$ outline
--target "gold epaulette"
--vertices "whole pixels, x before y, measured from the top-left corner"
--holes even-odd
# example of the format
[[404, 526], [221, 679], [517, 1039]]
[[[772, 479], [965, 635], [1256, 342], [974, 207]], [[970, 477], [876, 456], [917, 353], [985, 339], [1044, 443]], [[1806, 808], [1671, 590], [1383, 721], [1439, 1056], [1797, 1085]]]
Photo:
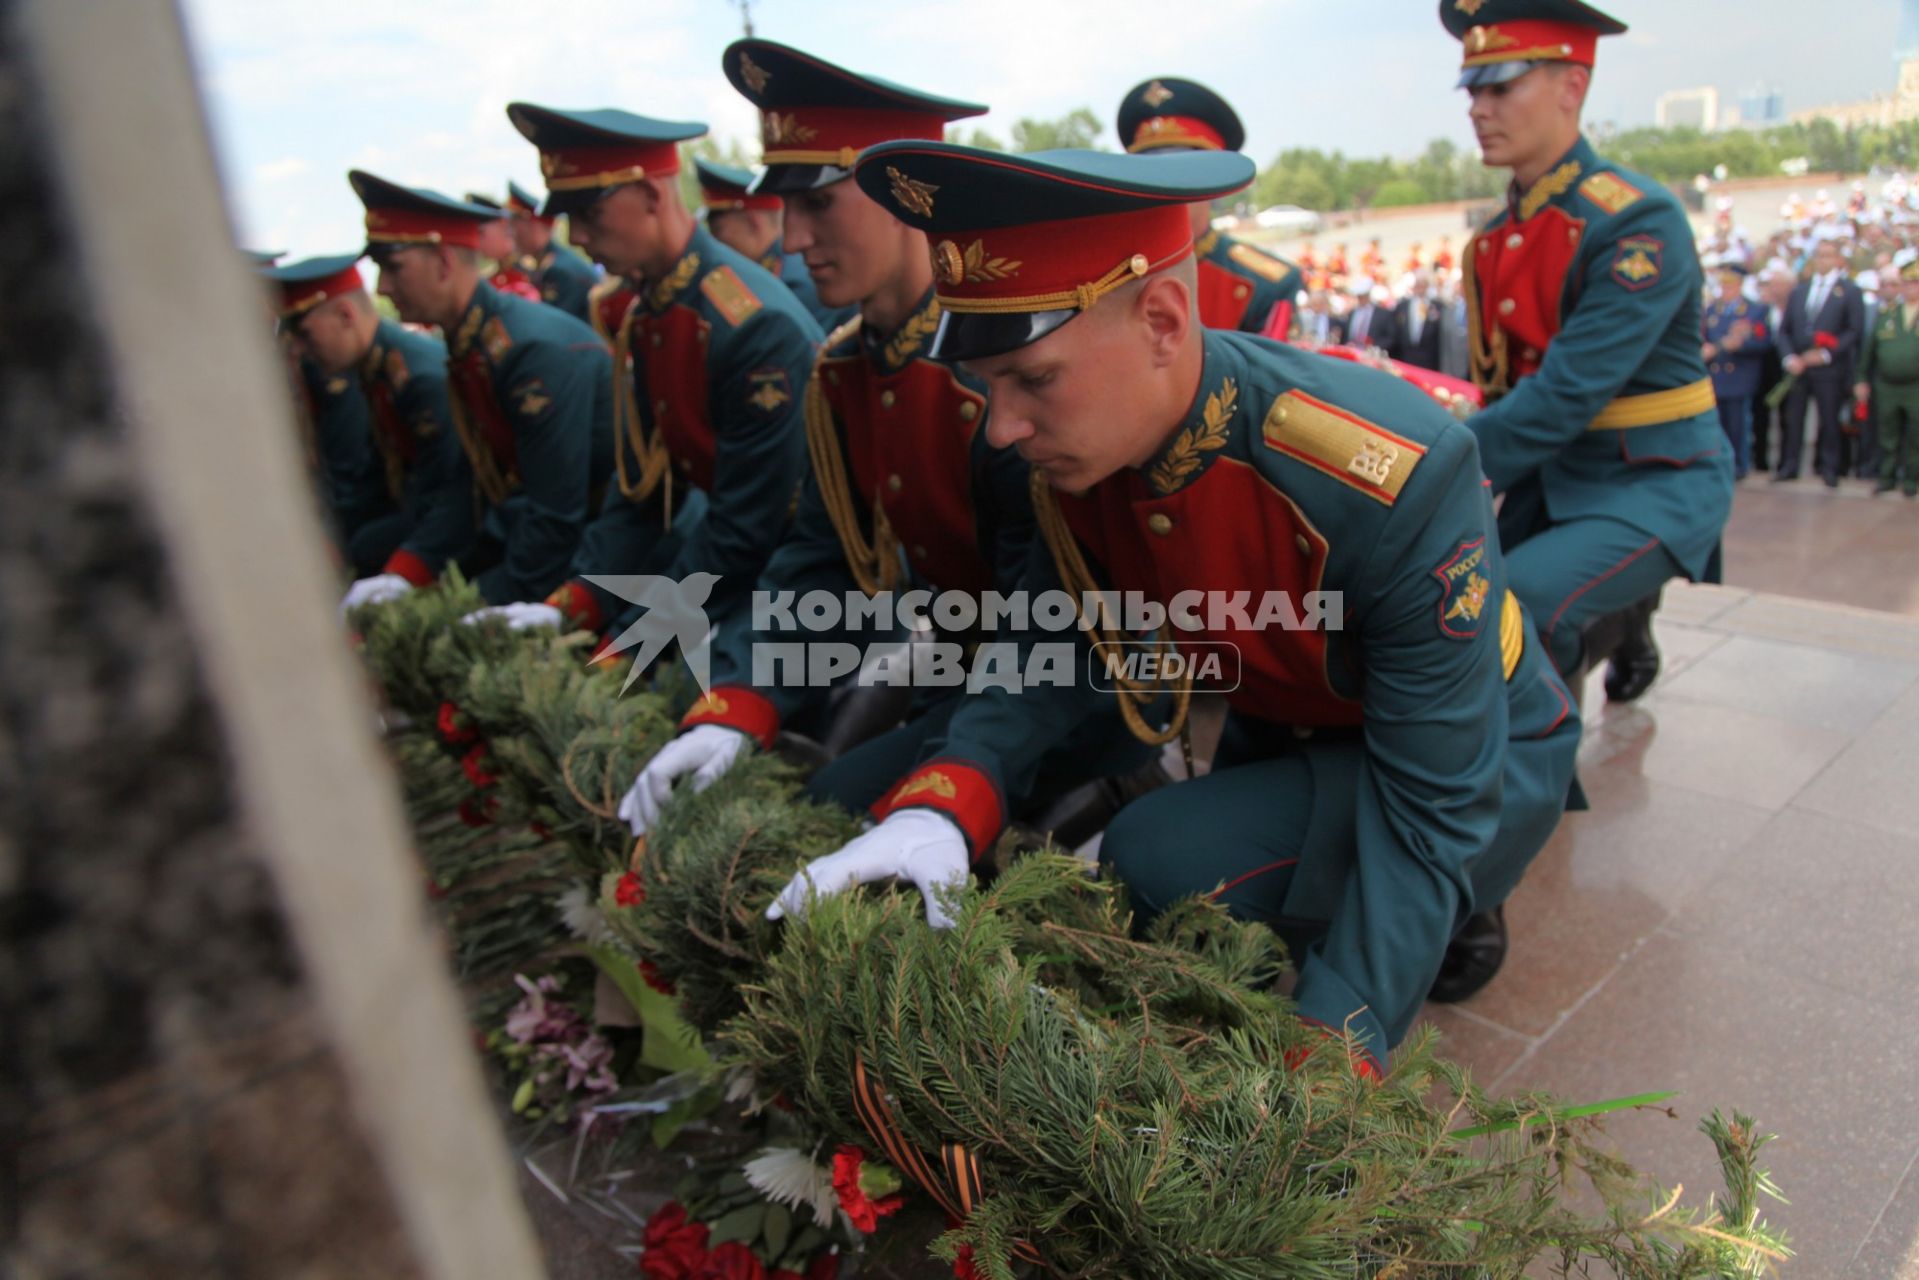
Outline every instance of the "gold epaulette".
[[1261, 431], [1267, 447], [1300, 461], [1385, 505], [1392, 506], [1426, 449], [1377, 425], [1295, 389], [1278, 397], [1267, 413]]
[[1583, 196], [1610, 214], [1617, 214], [1643, 197], [1643, 192], [1614, 173], [1603, 171], [1592, 174], [1582, 183], [1579, 190]]
[[731, 326], [736, 327], [762, 308], [762, 302], [730, 266], [722, 265], [705, 274], [700, 283], [700, 291]]
[[1266, 280], [1277, 283], [1285, 279], [1290, 269], [1285, 262], [1250, 245], [1235, 242], [1227, 251], [1229, 259]]

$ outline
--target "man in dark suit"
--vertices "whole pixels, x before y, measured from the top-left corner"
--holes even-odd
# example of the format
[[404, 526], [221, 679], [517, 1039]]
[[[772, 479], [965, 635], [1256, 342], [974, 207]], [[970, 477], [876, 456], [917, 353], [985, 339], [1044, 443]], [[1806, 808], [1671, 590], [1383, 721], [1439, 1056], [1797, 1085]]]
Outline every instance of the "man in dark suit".
[[[1759, 371], [1758, 384], [1751, 402], [1752, 418], [1751, 431], [1752, 463], [1754, 470], [1771, 470], [1770, 456], [1775, 450], [1772, 428], [1781, 410], [1769, 403], [1768, 398], [1784, 376], [1782, 361], [1777, 345], [1770, 339], [1766, 344]], [[1769, 335], [1776, 335], [1783, 327], [1784, 308], [1793, 288], [1792, 275], [1782, 266], [1767, 269], [1760, 278], [1758, 293]]]
[[1343, 327], [1343, 341], [1350, 345], [1361, 348], [1376, 347], [1390, 351], [1396, 340], [1396, 329], [1393, 312], [1389, 308], [1376, 304], [1373, 298], [1374, 285], [1368, 277], [1359, 277], [1350, 287], [1355, 299], [1353, 308], [1346, 318]]
[[1837, 487], [1841, 463], [1842, 415], [1852, 382], [1852, 368], [1864, 327], [1863, 305], [1858, 288], [1845, 276], [1845, 263], [1836, 240], [1821, 240], [1813, 254], [1810, 277], [1792, 289], [1777, 342], [1785, 372], [1796, 380], [1786, 399], [1781, 447], [1774, 476], [1775, 482], [1796, 479], [1800, 468], [1808, 398], [1818, 406], [1819, 420], [1816, 455], [1819, 472], [1828, 487]]
[[1425, 272], [1420, 272], [1407, 298], [1400, 302], [1393, 315], [1393, 339], [1388, 351], [1391, 357], [1404, 363], [1430, 370], [1440, 369], [1440, 304], [1436, 299], [1431, 279]]

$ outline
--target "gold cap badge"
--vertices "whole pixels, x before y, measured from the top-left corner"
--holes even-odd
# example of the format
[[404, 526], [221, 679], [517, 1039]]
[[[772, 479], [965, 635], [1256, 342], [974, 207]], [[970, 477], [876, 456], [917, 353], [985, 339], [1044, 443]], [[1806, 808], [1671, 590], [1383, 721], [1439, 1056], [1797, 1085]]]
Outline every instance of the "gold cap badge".
[[936, 275], [940, 282], [950, 286], [958, 285], [966, 279], [966, 271], [963, 253], [953, 240], [942, 240], [933, 248], [933, 264]]
[[923, 217], [930, 217], [933, 212], [932, 194], [940, 188], [933, 185], [911, 179], [892, 166], [888, 166], [886, 172], [891, 184], [891, 193], [896, 202], [908, 211]]

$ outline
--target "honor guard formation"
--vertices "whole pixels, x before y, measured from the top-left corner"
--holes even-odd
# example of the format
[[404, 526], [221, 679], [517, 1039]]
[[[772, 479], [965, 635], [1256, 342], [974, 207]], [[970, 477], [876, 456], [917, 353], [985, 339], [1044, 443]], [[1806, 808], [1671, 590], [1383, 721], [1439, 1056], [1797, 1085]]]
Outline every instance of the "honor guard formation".
[[[1440, 372], [1449, 306], [1423, 286], [1395, 308], [1373, 286], [1393, 273], [1378, 246], [1292, 262], [1213, 228], [1213, 208], [1253, 183], [1241, 119], [1212, 87], [1165, 74], [1118, 96], [1120, 152], [993, 152], [943, 141], [986, 105], [898, 84], [762, 38], [731, 44], [716, 69], [759, 113], [764, 154], [754, 170], [682, 158], [707, 126], [629, 109], [502, 104], [538, 159], [546, 191], [456, 197], [359, 170], [345, 175], [366, 210], [358, 250], [264, 266], [330, 528], [351, 574], [342, 613], [429, 588], [454, 565], [487, 601], [465, 624], [593, 632], [618, 652], [654, 617], [697, 606], [706, 628], [700, 696], [618, 805], [636, 835], [757, 750], [805, 761], [813, 796], [871, 818], [865, 833], [805, 867], [770, 909], [776, 919], [865, 881], [918, 884], [931, 926], [953, 925], [949, 886], [983, 872], [1009, 829], [1096, 852], [1100, 874], [1124, 882], [1140, 929], [1183, 897], [1206, 894], [1281, 934], [1297, 963], [1299, 1016], [1356, 1041], [1355, 1070], [1373, 1074], [1428, 1000], [1464, 1001], [1495, 977], [1507, 952], [1504, 904], [1567, 808], [1584, 806], [1574, 769], [1586, 672], [1604, 664], [1607, 697], [1638, 698], [1659, 674], [1651, 619], [1668, 580], [1714, 581], [1735, 478], [1755, 464], [1749, 430], [1766, 356], [1777, 357], [1831, 422], [1853, 381], [1885, 436], [1880, 487], [1919, 491], [1919, 260], [1899, 263], [1898, 298], [1868, 326], [1836, 260], [1775, 311], [1751, 296], [1751, 262], [1724, 245], [1708, 283], [1678, 199], [1597, 152], [1580, 128], [1599, 41], [1626, 27], [1578, 0], [1443, 0], [1439, 11], [1486, 164], [1512, 173], [1503, 204], [1468, 237], [1413, 253], [1409, 273], [1461, 271], [1462, 379]], [[913, 668], [910, 681], [808, 659], [848, 642]], [[635, 675], [678, 678], [683, 655], [650, 647]], [[960, 679], [916, 678], [938, 654], [959, 654]], [[1830, 429], [1817, 453], [1823, 475], [1846, 465]], [[1329, 287], [1354, 296], [1344, 316], [1324, 306]], [[1778, 477], [1799, 458], [1790, 427]]]

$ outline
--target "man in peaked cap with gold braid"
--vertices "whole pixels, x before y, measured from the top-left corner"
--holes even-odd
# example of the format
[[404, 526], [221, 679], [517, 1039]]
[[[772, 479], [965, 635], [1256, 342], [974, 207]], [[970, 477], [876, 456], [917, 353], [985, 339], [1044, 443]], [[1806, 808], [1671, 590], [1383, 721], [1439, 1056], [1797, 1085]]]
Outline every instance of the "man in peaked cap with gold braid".
[[[587, 534], [567, 582], [541, 605], [525, 605], [515, 613], [520, 624], [559, 621], [618, 637], [644, 613], [591, 580], [602, 575], [659, 574], [679, 581], [703, 572], [719, 579], [705, 608], [717, 626], [744, 602], [787, 526], [788, 512], [805, 463], [800, 393], [821, 333], [804, 308], [763, 268], [710, 236], [679, 194], [679, 143], [704, 134], [704, 124], [659, 120], [616, 109], [571, 111], [515, 102], [506, 109], [516, 128], [539, 149], [549, 189], [546, 211], [568, 214], [572, 236], [603, 268], [630, 281], [636, 295], [615, 333], [624, 366], [615, 396], [617, 484]], [[676, 487], [680, 506], [695, 492], [703, 497], [705, 514], [687, 518], [674, 545], [661, 543], [674, 519]]]
[[450, 406], [482, 507], [482, 547], [475, 555], [495, 561], [475, 575], [480, 594], [492, 605], [540, 597], [560, 585], [613, 466], [609, 352], [589, 326], [560, 310], [495, 290], [480, 277], [479, 227], [497, 216], [494, 211], [354, 170], [348, 178], [366, 209], [367, 252], [380, 268], [379, 291], [393, 301], [403, 321], [438, 326], [447, 338]]
[[[1196, 202], [1190, 210], [1198, 264], [1200, 317], [1207, 327], [1236, 329], [1286, 340], [1292, 327], [1297, 297], [1305, 284], [1300, 270], [1292, 263], [1212, 228], [1210, 202]], [[1119, 139], [1129, 153], [1144, 154], [1200, 149], [1238, 152], [1244, 143], [1244, 128], [1230, 105], [1213, 90], [1188, 80], [1165, 76], [1136, 85], [1121, 102], [1117, 124]]]
[[[1200, 153], [1156, 159], [1064, 151], [1022, 157], [914, 141], [874, 147], [860, 162], [859, 183], [932, 238], [944, 313], [932, 350], [990, 385], [993, 439], [1032, 460], [1041, 534], [1022, 584], [1027, 592], [1122, 590], [1166, 606], [1158, 643], [1191, 654], [1230, 644], [1242, 655], [1228, 723], [1212, 772], [1137, 799], [1106, 828], [1100, 858], [1127, 883], [1142, 924], [1188, 894], [1208, 893], [1286, 935], [1298, 960], [1300, 1016], [1355, 1035], [1364, 1071], [1407, 1032], [1461, 920], [1502, 900], [1556, 825], [1572, 779], [1578, 717], [1507, 587], [1472, 437], [1428, 396], [1399, 379], [1240, 333], [1201, 327], [1187, 205], [1242, 188], [1253, 175], [1244, 156]], [[1006, 819], [1003, 801], [1040, 756], [1101, 706], [1119, 702], [1134, 733], [1159, 741], [1178, 731], [1192, 687], [1175, 687], [1171, 724], [1146, 707], [1160, 687], [1119, 674], [1117, 694], [1077, 681], [970, 695], [922, 761], [872, 809], [880, 825], [793, 879], [769, 914], [801, 910], [808, 894], [895, 875], [917, 881], [932, 900], [996, 839]], [[1085, 618], [1107, 645], [1129, 642], [1111, 618]], [[963, 269], [980, 258], [1018, 265], [993, 280]]]
[[[455, 429], [448, 400], [445, 345], [379, 315], [366, 290], [356, 253], [311, 259], [261, 271], [276, 288], [280, 326], [300, 357], [312, 360], [330, 376], [353, 378], [367, 404], [371, 420], [368, 435], [377, 464], [381, 492], [395, 508], [394, 516], [350, 542], [359, 578], [345, 596], [343, 610], [430, 584], [450, 562], [469, 553], [475, 535], [470, 470]], [[377, 568], [363, 567], [373, 541], [388, 547]]]
[[[754, 190], [783, 197], [787, 248], [802, 255], [826, 306], [857, 305], [860, 315], [827, 339], [807, 388], [807, 434], [812, 466], [801, 492], [793, 533], [766, 570], [761, 591], [804, 595], [944, 590], [972, 595], [1014, 589], [1034, 533], [1026, 467], [1019, 457], [988, 442], [983, 386], [964, 373], [927, 359], [927, 344], [941, 318], [925, 236], [849, 179], [859, 150], [890, 138], [939, 139], [947, 123], [987, 109], [864, 76], [771, 41], [745, 40], [731, 45], [722, 57], [728, 78], [762, 113], [766, 167]], [[701, 788], [723, 773], [750, 743], [765, 747], [799, 717], [821, 715], [831, 690], [755, 680], [755, 646], [795, 641], [792, 631], [723, 633], [714, 649], [711, 692], [683, 718], [684, 732], [643, 769], [619, 810], [639, 833], [651, 827], [680, 777]], [[909, 723], [841, 755], [812, 778], [813, 792], [859, 811], [874, 801], [960, 700], [957, 688], [922, 690]], [[1096, 725], [1014, 796], [1035, 805], [1082, 783], [1151, 765], [1154, 753], [1120, 738], [1109, 723]], [[799, 634], [801, 643], [871, 645], [888, 637], [850, 628]]]
[[543, 302], [558, 307], [580, 319], [590, 321], [589, 294], [598, 282], [598, 274], [590, 263], [554, 239], [555, 216], [542, 213], [539, 204], [530, 193], [509, 180], [506, 207], [516, 254]]
[[829, 308], [822, 304], [801, 256], [786, 252], [782, 240], [782, 196], [750, 190], [756, 176], [749, 170], [722, 165], [695, 157], [694, 162], [707, 228], [714, 237], [755, 261], [782, 281], [817, 320], [823, 333], [829, 333], [857, 313], [857, 307]]
[[1532, 614], [1559, 670], [1571, 678], [1603, 631], [1622, 632], [1605, 682], [1609, 698], [1628, 701], [1649, 688], [1660, 666], [1650, 621], [1662, 584], [1675, 576], [1715, 581], [1720, 537], [1732, 503], [1732, 461], [1700, 347], [1701, 274], [1690, 226], [1677, 200], [1658, 183], [1606, 161], [1583, 139], [1579, 122], [1600, 37], [1625, 31], [1623, 24], [1577, 0], [1440, 0], [1440, 20], [1463, 47], [1460, 86], [1471, 93], [1470, 115], [1487, 165], [1514, 170], [1506, 206], [1469, 240], [1463, 257], [1472, 377], [1487, 395], [1488, 407], [1468, 421], [1501, 506], [1500, 532], [1514, 589]]

